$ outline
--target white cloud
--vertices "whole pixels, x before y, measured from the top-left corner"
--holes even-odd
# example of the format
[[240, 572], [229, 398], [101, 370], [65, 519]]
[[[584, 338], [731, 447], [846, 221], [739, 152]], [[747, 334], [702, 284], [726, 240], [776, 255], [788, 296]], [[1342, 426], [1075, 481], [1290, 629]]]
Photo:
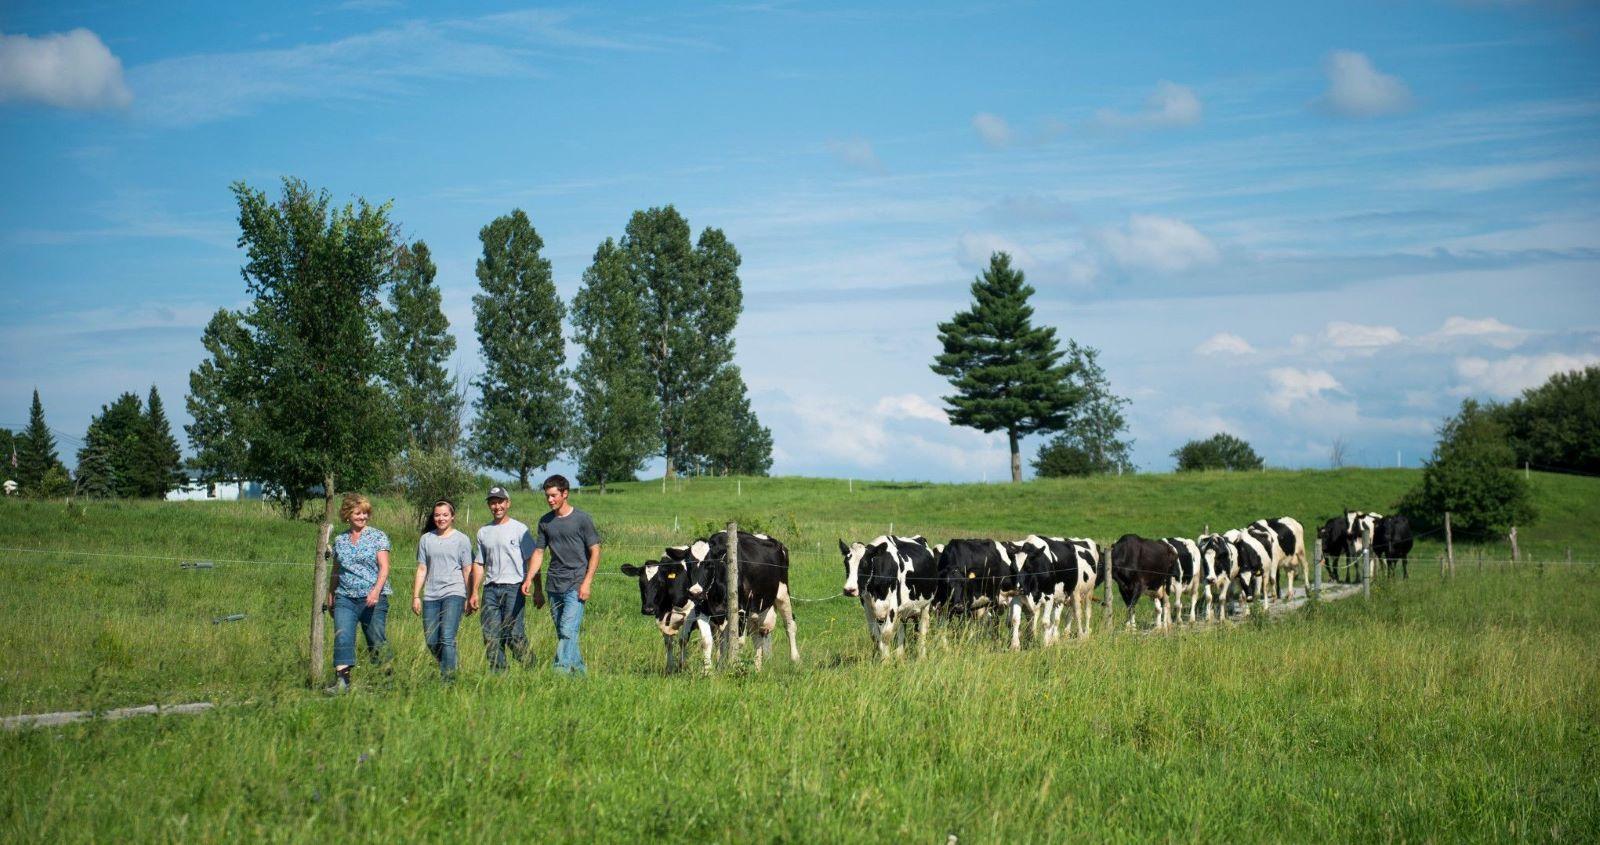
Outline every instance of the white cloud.
[[1331, 52], [1324, 61], [1324, 69], [1329, 81], [1329, 88], [1320, 102], [1324, 107], [1338, 114], [1349, 117], [1374, 117], [1402, 112], [1411, 108], [1413, 101], [1410, 91], [1404, 83], [1396, 77], [1378, 71], [1364, 54], [1346, 49]]
[[34, 101], [61, 108], [84, 110], [127, 107], [133, 96], [124, 82], [121, 62], [92, 31], [80, 28], [66, 33], [56, 33], [38, 37], [0, 34], [0, 102], [12, 100]]
[[1242, 337], [1228, 332], [1222, 332], [1212, 336], [1195, 348], [1195, 353], [1203, 355], [1232, 354], [1239, 355], [1255, 353], [1255, 349]]
[[1402, 342], [1405, 337], [1393, 326], [1375, 326], [1335, 321], [1327, 324], [1323, 333], [1325, 342], [1337, 348], [1352, 349], [1369, 349], [1392, 345]]
[[923, 420], [943, 424], [949, 424], [948, 415], [944, 410], [923, 397], [915, 394], [904, 394], [882, 397], [877, 403], [874, 409], [875, 414], [885, 418]]
[[983, 112], [974, 116], [971, 123], [985, 144], [992, 149], [1000, 149], [1011, 145], [1015, 139], [1015, 133], [1008, 123], [1002, 118], [991, 113]]
[[1504, 323], [1494, 318], [1472, 319], [1459, 316], [1448, 317], [1443, 326], [1431, 336], [1437, 339], [1454, 339], [1458, 338], [1482, 340], [1501, 349], [1509, 349], [1521, 344], [1526, 336], [1525, 331]]
[[1600, 355], [1589, 353], [1576, 354], [1551, 353], [1532, 356], [1516, 355], [1493, 361], [1478, 357], [1467, 357], [1456, 360], [1456, 371], [1469, 389], [1486, 392], [1499, 397], [1510, 397], [1541, 384], [1555, 373], [1581, 369], [1600, 362]]
[[1190, 88], [1163, 79], [1148, 98], [1142, 111], [1131, 115], [1108, 109], [1101, 109], [1096, 116], [1096, 120], [1101, 126], [1120, 129], [1145, 129], [1189, 126], [1201, 121], [1203, 110], [1202, 103]]
[[1100, 243], [1121, 264], [1127, 267], [1146, 268], [1169, 272], [1183, 271], [1197, 266], [1214, 263], [1219, 259], [1219, 252], [1212, 242], [1188, 223], [1174, 218], [1134, 214], [1125, 228], [1104, 229], [1099, 234]]
[[791, 403], [788, 409], [791, 421], [799, 430], [802, 453], [831, 457], [866, 467], [882, 466], [886, 461], [889, 438], [882, 421], [843, 402], [799, 399]]
[[883, 167], [870, 141], [859, 137], [847, 139], [837, 139], [828, 142], [828, 149], [842, 162], [848, 165], [881, 173]]
[[996, 234], [985, 232], [965, 233], [960, 237], [957, 247], [957, 259], [963, 267], [980, 269], [987, 268], [992, 254], [996, 252], [1004, 252], [1010, 255], [1014, 267], [1020, 267], [1025, 271], [1038, 264], [1038, 260], [1031, 250], [1012, 240]]
[[1305, 370], [1284, 367], [1271, 370], [1268, 374], [1272, 387], [1266, 397], [1268, 405], [1280, 413], [1286, 413], [1295, 405], [1303, 401], [1322, 398], [1322, 394], [1333, 391], [1343, 391], [1342, 385], [1328, 372], [1321, 370]]

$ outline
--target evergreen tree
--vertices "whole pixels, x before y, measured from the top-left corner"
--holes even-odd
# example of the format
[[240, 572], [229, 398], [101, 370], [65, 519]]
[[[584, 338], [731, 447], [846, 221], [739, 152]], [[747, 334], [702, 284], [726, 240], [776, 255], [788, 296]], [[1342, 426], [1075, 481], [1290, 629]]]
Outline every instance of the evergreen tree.
[[645, 460], [658, 446], [659, 407], [643, 345], [638, 340], [645, 334], [640, 289], [628, 271], [627, 255], [609, 237], [598, 248], [573, 301], [572, 313], [575, 341], [584, 349], [573, 375], [576, 387], [572, 448], [579, 462], [578, 476], [583, 485], [597, 485], [603, 494], [607, 482], [633, 480]]
[[17, 460], [17, 435], [9, 429], [0, 429], [0, 462], [4, 462], [4, 470], [0, 472], [0, 476], [14, 480], [15, 468], [12, 461]]
[[553, 282], [549, 261], [539, 254], [544, 244], [524, 212], [518, 209], [493, 221], [479, 232], [484, 249], [475, 271], [484, 292], [473, 297], [476, 328], [486, 370], [474, 381], [481, 394], [474, 404], [476, 412], [469, 454], [481, 466], [516, 474], [520, 488], [527, 488], [532, 469], [546, 467], [562, 450], [568, 390], [562, 366], [565, 357], [560, 325], [566, 311]]
[[131, 498], [145, 495], [149, 479], [148, 422], [142, 402], [135, 393], [124, 392], [92, 419], [77, 457], [77, 489], [81, 496]]
[[51, 493], [45, 489], [45, 476], [53, 470], [58, 470], [64, 476], [65, 470], [57, 455], [54, 437], [46, 424], [39, 394], [36, 388], [33, 392], [27, 428], [17, 437], [17, 465], [14, 469], [19, 488], [26, 495], [44, 496]]
[[184, 427], [194, 453], [191, 464], [198, 480], [210, 482], [243, 480], [247, 476], [248, 435], [251, 430], [249, 388], [241, 362], [245, 358], [249, 339], [236, 313], [220, 308], [206, 325], [201, 342], [210, 355], [189, 376], [190, 391], [185, 403], [192, 422]]
[[339, 484], [359, 487], [378, 479], [399, 445], [397, 418], [383, 385], [375, 325], [382, 287], [389, 282], [394, 246], [387, 204], [375, 207], [362, 200], [335, 208], [327, 191], [314, 191], [298, 179], [285, 179], [282, 199], [275, 202], [241, 182], [232, 186], [239, 205], [240, 243], [248, 257], [241, 272], [254, 299], [240, 321], [249, 341], [241, 345], [240, 374], [224, 376], [227, 398], [249, 408], [235, 423], [246, 423], [247, 470], [281, 495], [289, 513], [297, 513], [314, 486], [322, 486], [325, 521], [331, 520]]
[[1079, 476], [1095, 474], [1130, 473], [1134, 471], [1131, 455], [1132, 441], [1121, 439], [1128, 426], [1122, 411], [1129, 401], [1111, 393], [1103, 369], [1098, 362], [1099, 351], [1069, 339], [1066, 356], [1076, 374], [1073, 381], [1084, 391], [1084, 399], [1073, 408], [1065, 430], [1040, 449], [1033, 465], [1037, 475], [1044, 477]]
[[1212, 470], [1243, 471], [1262, 469], [1264, 462], [1246, 441], [1226, 433], [1219, 433], [1205, 440], [1192, 440], [1170, 454], [1177, 460], [1177, 472]]
[[936, 357], [932, 371], [949, 379], [958, 392], [945, 398], [951, 423], [989, 432], [1005, 431], [1008, 435], [1013, 483], [1021, 481], [1020, 439], [1028, 434], [1061, 430], [1071, 421], [1075, 406], [1082, 401], [1084, 391], [1073, 384], [1073, 364], [1062, 364], [1054, 328], [1032, 326], [1033, 309], [1027, 301], [1036, 290], [1025, 283], [1024, 273], [1012, 268], [1009, 254], [1000, 251], [992, 254], [989, 266], [972, 284], [973, 307], [938, 325], [943, 352]]
[[142, 453], [139, 496], [164, 498], [167, 492], [181, 486], [185, 481], [180, 448], [173, 434], [157, 389], [153, 384], [145, 406], [145, 416], [142, 431]]
[[1444, 514], [1450, 512], [1453, 530], [1467, 536], [1486, 537], [1505, 532], [1512, 525], [1528, 525], [1536, 516], [1527, 482], [1513, 469], [1515, 454], [1494, 408], [1467, 398], [1456, 415], [1446, 421], [1439, 430], [1440, 438], [1430, 459], [1425, 462], [1421, 483], [1398, 502], [1396, 509], [1407, 516], [1420, 532], [1442, 527]]
[[390, 309], [379, 314], [386, 373], [401, 417], [408, 428], [408, 441], [428, 450], [454, 448], [460, 439], [460, 402], [455, 378], [444, 367], [457, 346], [441, 307], [441, 293], [435, 282], [436, 268], [426, 243], [419, 239], [415, 244], [398, 248], [395, 263], [395, 280], [390, 292]]

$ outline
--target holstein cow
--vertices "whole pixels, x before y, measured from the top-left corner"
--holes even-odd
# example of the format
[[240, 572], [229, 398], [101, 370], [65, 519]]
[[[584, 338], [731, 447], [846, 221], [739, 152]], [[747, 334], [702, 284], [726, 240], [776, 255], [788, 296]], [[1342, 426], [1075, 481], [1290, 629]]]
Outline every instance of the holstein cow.
[[1393, 577], [1396, 560], [1400, 563], [1403, 578], [1408, 578], [1408, 557], [1414, 542], [1413, 534], [1408, 519], [1403, 514], [1380, 518], [1374, 527], [1373, 538], [1373, 553], [1385, 563], [1388, 574]]
[[1166, 604], [1170, 587], [1171, 575], [1177, 564], [1176, 555], [1172, 547], [1161, 541], [1143, 538], [1133, 534], [1126, 534], [1115, 542], [1110, 552], [1112, 573], [1128, 611], [1127, 627], [1135, 627], [1135, 608], [1138, 600], [1146, 591], [1151, 594], [1156, 610], [1155, 628], [1164, 630], [1170, 618]]
[[[1372, 548], [1378, 523], [1384, 518], [1382, 514], [1371, 512], [1347, 511], [1346, 516], [1347, 545], [1350, 559], [1357, 564], [1361, 562], [1364, 554]], [[1366, 576], [1371, 576], [1369, 571]], [[1358, 576], [1356, 580], [1364, 576]]]
[[1348, 516], [1340, 516], [1329, 520], [1318, 530], [1318, 537], [1321, 543], [1321, 563], [1329, 576], [1336, 580], [1341, 580], [1340, 565], [1341, 558], [1354, 561], [1354, 553], [1350, 549], [1348, 527], [1349, 523]]
[[1204, 582], [1207, 600], [1207, 619], [1225, 619], [1227, 615], [1227, 600], [1230, 587], [1239, 575], [1238, 553], [1234, 545], [1221, 534], [1207, 534], [1198, 539], [1198, 544], [1201, 554], [1201, 577]]
[[914, 619], [917, 625], [919, 654], [925, 654], [927, 633], [932, 613], [948, 590], [939, 576], [937, 561], [925, 539], [919, 536], [907, 537], [879, 536], [869, 544], [839, 542], [845, 570], [844, 595], [860, 597], [869, 632], [881, 656], [887, 657], [891, 639], [896, 643], [896, 653], [903, 654], [907, 633], [904, 623]]
[[[683, 562], [664, 555], [661, 560], [644, 562], [638, 566], [623, 563], [621, 570], [623, 574], [638, 578], [641, 597], [641, 613], [655, 618], [662, 636], [666, 654], [667, 672], [678, 671], [687, 661], [687, 642], [690, 631], [695, 629], [698, 615], [694, 601], [688, 596], [687, 568]], [[708, 629], [704, 632], [706, 661], [709, 668], [711, 642]], [[681, 558], [687, 554], [688, 547], [677, 547]]]
[[1223, 535], [1234, 548], [1238, 564], [1237, 579], [1246, 602], [1252, 602], [1259, 598], [1266, 602], [1267, 598], [1262, 587], [1264, 573], [1271, 555], [1253, 535], [1240, 529], [1233, 529]]
[[1275, 599], [1281, 597], [1279, 580], [1284, 571], [1288, 576], [1287, 593], [1292, 599], [1295, 573], [1305, 571], [1306, 559], [1303, 526], [1290, 516], [1276, 519], [1260, 519], [1250, 525], [1247, 530], [1271, 553], [1272, 561], [1266, 571], [1268, 584]]
[[1176, 555], [1176, 564], [1171, 574], [1169, 587], [1172, 605], [1176, 605], [1178, 621], [1182, 622], [1182, 611], [1184, 599], [1188, 597], [1190, 623], [1196, 621], [1196, 613], [1202, 579], [1202, 565], [1200, 549], [1196, 541], [1186, 538], [1165, 538], [1161, 541], [1171, 547]]
[[725, 532], [690, 544], [686, 560], [690, 581], [689, 594], [714, 626], [721, 623], [724, 653], [728, 653], [731, 636], [738, 636], [742, 642], [747, 631], [755, 634], [754, 664], [758, 670], [771, 650], [770, 635], [776, 624], [776, 614], [781, 613], [785, 622], [792, 661], [799, 662], [797, 635], [788, 585], [789, 554], [782, 543], [765, 535], [739, 531], [738, 538], [739, 620], [727, 620], [727, 541]]
[[1020, 582], [1016, 565], [1004, 544], [997, 541], [978, 539], [953, 539], [946, 544], [939, 555], [939, 572], [948, 590], [949, 611], [955, 615], [982, 616], [991, 612], [1011, 622], [1013, 648], [1020, 648], [1020, 622], [1022, 609], [1019, 602]]
[[[1006, 544], [1019, 572], [1019, 600], [1023, 608], [1033, 615], [1035, 636], [1040, 637], [1039, 622], [1043, 622], [1042, 645], [1051, 645], [1060, 637], [1062, 618], [1070, 602], [1082, 637], [1088, 634], [1088, 607], [1098, 575], [1099, 545], [1092, 539], [1030, 536], [1021, 541]], [[1013, 649], [1021, 643], [1014, 636]]]

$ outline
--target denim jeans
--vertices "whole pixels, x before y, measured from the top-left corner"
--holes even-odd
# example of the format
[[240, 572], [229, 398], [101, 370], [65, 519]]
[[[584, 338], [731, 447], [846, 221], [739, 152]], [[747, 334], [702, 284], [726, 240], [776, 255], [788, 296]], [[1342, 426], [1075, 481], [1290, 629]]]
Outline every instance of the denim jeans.
[[503, 672], [507, 667], [505, 651], [508, 646], [517, 661], [526, 664], [529, 658], [529, 648], [524, 625], [524, 613], [526, 597], [522, 595], [519, 584], [486, 584], [483, 588], [483, 603], [480, 613], [488, 664], [492, 672]]
[[429, 650], [435, 657], [439, 664], [442, 676], [448, 681], [454, 674], [457, 667], [457, 635], [465, 604], [465, 596], [448, 596], [437, 599], [424, 600], [422, 604], [422, 617], [425, 641]]
[[586, 604], [578, 598], [578, 590], [547, 593], [552, 618], [555, 624], [557, 641], [553, 665], [558, 672], [583, 674], [587, 671], [579, 649], [579, 632]]
[[367, 607], [364, 595], [358, 598], [335, 593], [333, 607], [335, 628], [334, 645], [334, 666], [350, 666], [356, 663], [355, 635], [358, 622], [367, 644], [369, 658], [375, 663], [384, 663], [388, 657], [388, 646], [386, 638], [386, 619], [388, 607], [388, 596], [382, 596], [375, 606]]

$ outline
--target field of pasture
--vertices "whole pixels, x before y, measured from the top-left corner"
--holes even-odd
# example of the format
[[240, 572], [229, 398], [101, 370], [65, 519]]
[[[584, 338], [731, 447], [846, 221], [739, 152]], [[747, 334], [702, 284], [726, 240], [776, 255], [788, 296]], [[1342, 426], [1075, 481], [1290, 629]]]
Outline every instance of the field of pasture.
[[[1371, 599], [1320, 603], [1281, 617], [1205, 626], [1168, 635], [1107, 635], [1101, 616], [1091, 639], [1014, 654], [986, 630], [939, 629], [929, 657], [884, 663], [872, 658], [858, 603], [840, 598], [838, 539], [866, 539], [884, 532], [1015, 538], [1031, 532], [1098, 537], [1192, 535], [1268, 516], [1294, 515], [1310, 529], [1345, 507], [1386, 510], [1418, 477], [1409, 470], [1340, 470], [1037, 481], [1022, 485], [920, 485], [800, 479], [697, 479], [574, 492], [604, 533], [605, 561], [584, 626], [588, 679], [563, 679], [543, 670], [553, 644], [548, 615], [528, 610], [539, 668], [491, 678], [484, 670], [476, 617], [463, 621], [461, 679], [442, 687], [407, 603], [415, 537], [398, 502], [380, 501], [373, 522], [394, 538], [397, 581], [389, 634], [399, 656], [391, 676], [357, 670], [356, 692], [330, 700], [303, 685], [314, 524], [284, 520], [257, 504], [0, 502], [0, 555], [11, 578], [0, 596], [0, 709], [4, 715], [208, 700], [221, 705], [210, 713], [0, 732], [0, 763], [10, 775], [0, 803], [0, 835], [9, 841], [465, 836], [505, 839], [883, 841], [1230, 840], [1587, 840], [1600, 825], [1600, 675], [1600, 566], [1564, 563], [1600, 560], [1600, 480], [1535, 474], [1540, 521], [1520, 533], [1536, 564], [1503, 565], [1507, 547], [1457, 542], [1457, 578], [1440, 578], [1441, 537], [1419, 541], [1409, 581], [1378, 580]], [[663, 677], [660, 637], [638, 610], [636, 582], [613, 573], [732, 518], [790, 543], [802, 664], [789, 665], [780, 632], [768, 670]], [[530, 522], [544, 509], [535, 493], [514, 500], [513, 515]], [[474, 504], [469, 532], [487, 516]]]

